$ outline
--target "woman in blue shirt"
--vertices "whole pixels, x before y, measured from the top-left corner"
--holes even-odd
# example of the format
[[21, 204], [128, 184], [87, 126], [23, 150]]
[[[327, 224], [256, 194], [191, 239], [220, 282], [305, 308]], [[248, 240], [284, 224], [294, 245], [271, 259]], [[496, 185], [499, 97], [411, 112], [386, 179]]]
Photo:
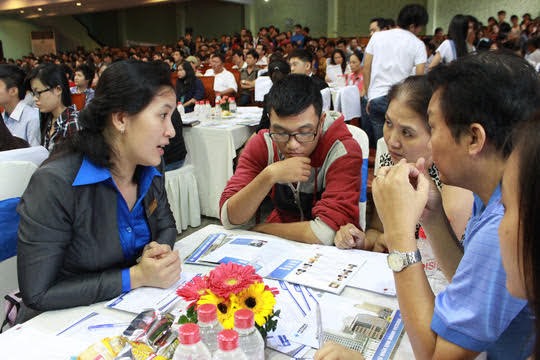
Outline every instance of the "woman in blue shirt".
[[21, 218], [18, 236], [18, 262], [19, 284], [25, 306], [18, 319], [22, 322], [33, 315], [28, 309], [43, 311], [86, 305], [112, 298], [132, 289], [143, 286], [169, 287], [180, 278], [181, 264], [178, 253], [172, 250], [177, 234], [174, 220], [168, 204], [162, 173], [155, 168], [162, 163], [163, 148], [175, 134], [171, 119], [176, 100], [168, 69], [162, 64], [125, 61], [112, 64], [103, 74], [96, 90], [94, 99], [79, 115], [83, 129], [57, 146], [49, 159], [33, 176], [22, 198], [18, 209]]

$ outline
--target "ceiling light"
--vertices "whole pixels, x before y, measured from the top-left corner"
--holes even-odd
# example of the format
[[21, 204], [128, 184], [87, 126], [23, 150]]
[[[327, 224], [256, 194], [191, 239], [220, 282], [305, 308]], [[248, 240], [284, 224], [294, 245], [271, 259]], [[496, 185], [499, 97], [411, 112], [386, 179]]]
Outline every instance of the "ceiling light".
[[40, 7], [38, 7], [37, 10], [38, 11], [40, 12], [44, 10]]
[[24, 14], [24, 10], [20, 10], [20, 13], [23, 14]]
[[77, 2], [76, 5], [77, 6], [82, 6], [82, 3], [81, 2]]

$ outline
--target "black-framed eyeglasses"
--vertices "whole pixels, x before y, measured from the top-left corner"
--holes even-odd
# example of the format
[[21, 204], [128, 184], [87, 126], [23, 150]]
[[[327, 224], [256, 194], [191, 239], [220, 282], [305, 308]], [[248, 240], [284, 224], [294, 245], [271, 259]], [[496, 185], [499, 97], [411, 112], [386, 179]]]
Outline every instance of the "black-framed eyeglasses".
[[53, 88], [49, 87], [48, 88], [41, 90], [37, 91], [33, 90], [32, 93], [33, 96], [39, 99], [42, 93], [49, 91]]
[[[285, 143], [289, 142], [291, 136], [295, 138], [298, 143], [304, 143], [313, 142], [318, 133], [318, 130], [314, 132], [310, 132], [282, 133], [278, 133], [270, 132], [269, 135], [275, 142], [281, 143]], [[320, 120], [319, 120], [316, 128], [318, 129], [320, 124]]]

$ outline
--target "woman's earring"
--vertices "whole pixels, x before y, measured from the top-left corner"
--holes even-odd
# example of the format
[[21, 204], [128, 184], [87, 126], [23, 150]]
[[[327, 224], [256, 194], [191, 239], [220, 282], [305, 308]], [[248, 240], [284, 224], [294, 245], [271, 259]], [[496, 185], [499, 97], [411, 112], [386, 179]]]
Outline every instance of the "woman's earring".
[[120, 131], [123, 136], [125, 133], [125, 128], [122, 128]]

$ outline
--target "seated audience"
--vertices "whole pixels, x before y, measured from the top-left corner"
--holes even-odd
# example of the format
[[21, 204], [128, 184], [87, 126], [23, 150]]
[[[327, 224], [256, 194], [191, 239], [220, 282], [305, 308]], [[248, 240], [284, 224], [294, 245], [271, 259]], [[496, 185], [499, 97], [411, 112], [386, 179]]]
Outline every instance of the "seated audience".
[[85, 94], [85, 106], [90, 103], [94, 96], [94, 91], [91, 87], [91, 82], [94, 78], [94, 71], [89, 65], [83, 64], [78, 66], [75, 70], [74, 79], [75, 86], [70, 88], [70, 92], [73, 94]]
[[190, 63], [190, 64], [192, 67], [196, 76], [203, 76], [203, 75], [199, 70], [200, 61], [199, 60], [196, 56], [189, 56], [186, 58], [186, 62]]
[[24, 100], [26, 94], [24, 80], [26, 75], [23, 70], [14, 65], [0, 64], [0, 104], [4, 109], [2, 113], [2, 119], [4, 124], [14, 136], [24, 140], [32, 146], [40, 146], [41, 136], [39, 114], [38, 110], [26, 104]]
[[346, 56], [343, 50], [339, 49], [335, 49], [332, 54], [330, 61], [326, 68], [326, 74], [325, 81], [328, 83], [337, 83], [339, 78], [344, 78], [351, 71], [346, 61]]
[[199, 78], [195, 76], [192, 65], [187, 61], [183, 61], [178, 67], [177, 73], [178, 77], [176, 83], [176, 94], [177, 102], [182, 102], [185, 112], [188, 113], [193, 111], [197, 101], [204, 99], [205, 92], [203, 83]]
[[354, 85], [358, 87], [359, 92], [361, 96], [365, 96], [365, 90], [363, 84], [363, 66], [362, 68], [363, 53], [357, 50], [356, 50], [351, 53], [349, 63], [351, 71], [350, 73], [346, 75], [346, 80], [345, 85], [347, 86]]
[[254, 50], [250, 50], [246, 55], [246, 61], [244, 62], [248, 65], [240, 70], [240, 80], [241, 78], [240, 87], [241, 89], [239, 93], [238, 104], [240, 106], [245, 106], [251, 104], [253, 101], [255, 82], [257, 78], [258, 74], [258, 70], [255, 64], [256, 64], [259, 54]]
[[331, 245], [340, 226], [358, 219], [358, 200], [362, 159], [360, 147], [352, 137], [345, 124], [342, 116], [335, 118], [322, 112], [322, 95], [312, 79], [304, 75], [292, 74], [274, 84], [268, 95], [267, 106], [270, 116], [270, 131], [262, 130], [248, 142], [242, 153], [235, 173], [226, 186], [220, 200], [221, 222], [228, 228], [243, 226], [253, 226], [250, 222], [268, 193], [272, 199], [275, 208], [265, 222], [254, 226], [252, 230], [275, 235], [296, 241]]
[[78, 117], [79, 114], [74, 104], [72, 105], [71, 95], [66, 77], [61, 66], [50, 64], [43, 64], [32, 70], [27, 79], [29, 82], [37, 106], [42, 114], [41, 124], [42, 140], [42, 145], [50, 151], [52, 150], [55, 145], [64, 139], [73, 135], [79, 130]]
[[210, 60], [211, 69], [207, 70], [203, 76], [215, 76], [214, 81], [214, 91], [216, 96], [223, 96], [225, 95], [232, 96], [236, 93], [238, 89], [236, 80], [233, 74], [229, 71], [225, 69], [223, 65], [225, 61], [224, 55], [220, 54], [214, 54]]
[[323, 80], [317, 76], [314, 76], [313, 69], [313, 63], [314, 57], [312, 53], [307, 49], [296, 49], [289, 55], [288, 59], [291, 69], [291, 73], [296, 74], [303, 74], [311, 77], [319, 89], [320, 90], [328, 87], [328, 84]]
[[[437, 166], [443, 183], [471, 190], [474, 194], [473, 214], [466, 228], [463, 245], [458, 242], [447, 220], [440, 194], [426, 175], [425, 160], [421, 158], [414, 165], [402, 160], [395, 166], [380, 169], [373, 186], [373, 197], [386, 234], [386, 242], [390, 251], [388, 262], [394, 274], [400, 310], [415, 356], [419, 358], [473, 359], [485, 350], [488, 359], [526, 359], [531, 355], [534, 339], [532, 315], [526, 301], [512, 297], [506, 288], [507, 276], [502, 266], [498, 230], [504, 211], [501, 201], [501, 178], [512, 149], [512, 142], [508, 140], [514, 129], [540, 109], [540, 82], [533, 68], [524, 60], [512, 54], [493, 52], [484, 52], [477, 55], [463, 57], [447, 65], [434, 68], [427, 76], [434, 90], [428, 110], [433, 161]], [[435, 297], [428, 285], [414, 235], [418, 220], [422, 225], [445, 274], [451, 281], [449, 286]], [[339, 346], [328, 345], [320, 351], [316, 359], [331, 358], [326, 347], [339, 352]], [[350, 353], [344, 359], [358, 359]]]
[[[431, 159], [431, 149], [429, 145], [431, 133], [428, 123], [428, 106], [432, 93], [430, 85], [425, 76], [412, 76], [393, 86], [388, 93], [389, 106], [387, 110], [385, 123], [383, 128], [384, 140], [389, 151], [384, 153], [376, 160], [382, 167], [397, 164], [402, 159], [406, 159], [408, 163], [414, 163], [421, 157], [425, 159]], [[442, 184], [436, 167], [432, 162], [429, 166], [428, 173], [440, 192], [446, 215], [458, 239], [462, 237], [467, 222], [471, 214], [472, 202], [472, 195], [470, 191]], [[377, 209], [373, 209], [373, 213], [369, 229], [363, 232], [351, 223], [341, 227], [334, 240], [336, 246], [343, 249], [356, 248], [367, 250], [382, 251], [387, 251], [384, 229], [377, 213]], [[426, 239], [419, 239], [420, 224], [417, 224], [415, 234], [425, 264], [431, 268], [427, 272], [429, 282], [436, 294], [448, 284], [436, 260], [434, 260], [431, 247]]]
[[[36, 311], [44, 311], [86, 305], [110, 299], [132, 289], [144, 286], [168, 288], [179, 279], [181, 265], [178, 253], [172, 250], [177, 234], [173, 216], [169, 208], [162, 175], [155, 167], [160, 165], [164, 147], [175, 134], [170, 116], [175, 108], [175, 93], [170, 81], [170, 70], [163, 64], [121, 61], [111, 64], [101, 77], [93, 100], [81, 113], [82, 130], [57, 146], [49, 159], [34, 174], [19, 204], [20, 223], [18, 237], [18, 268], [19, 284], [24, 304], [17, 320], [24, 321]], [[34, 91], [42, 88], [36, 84]]]

